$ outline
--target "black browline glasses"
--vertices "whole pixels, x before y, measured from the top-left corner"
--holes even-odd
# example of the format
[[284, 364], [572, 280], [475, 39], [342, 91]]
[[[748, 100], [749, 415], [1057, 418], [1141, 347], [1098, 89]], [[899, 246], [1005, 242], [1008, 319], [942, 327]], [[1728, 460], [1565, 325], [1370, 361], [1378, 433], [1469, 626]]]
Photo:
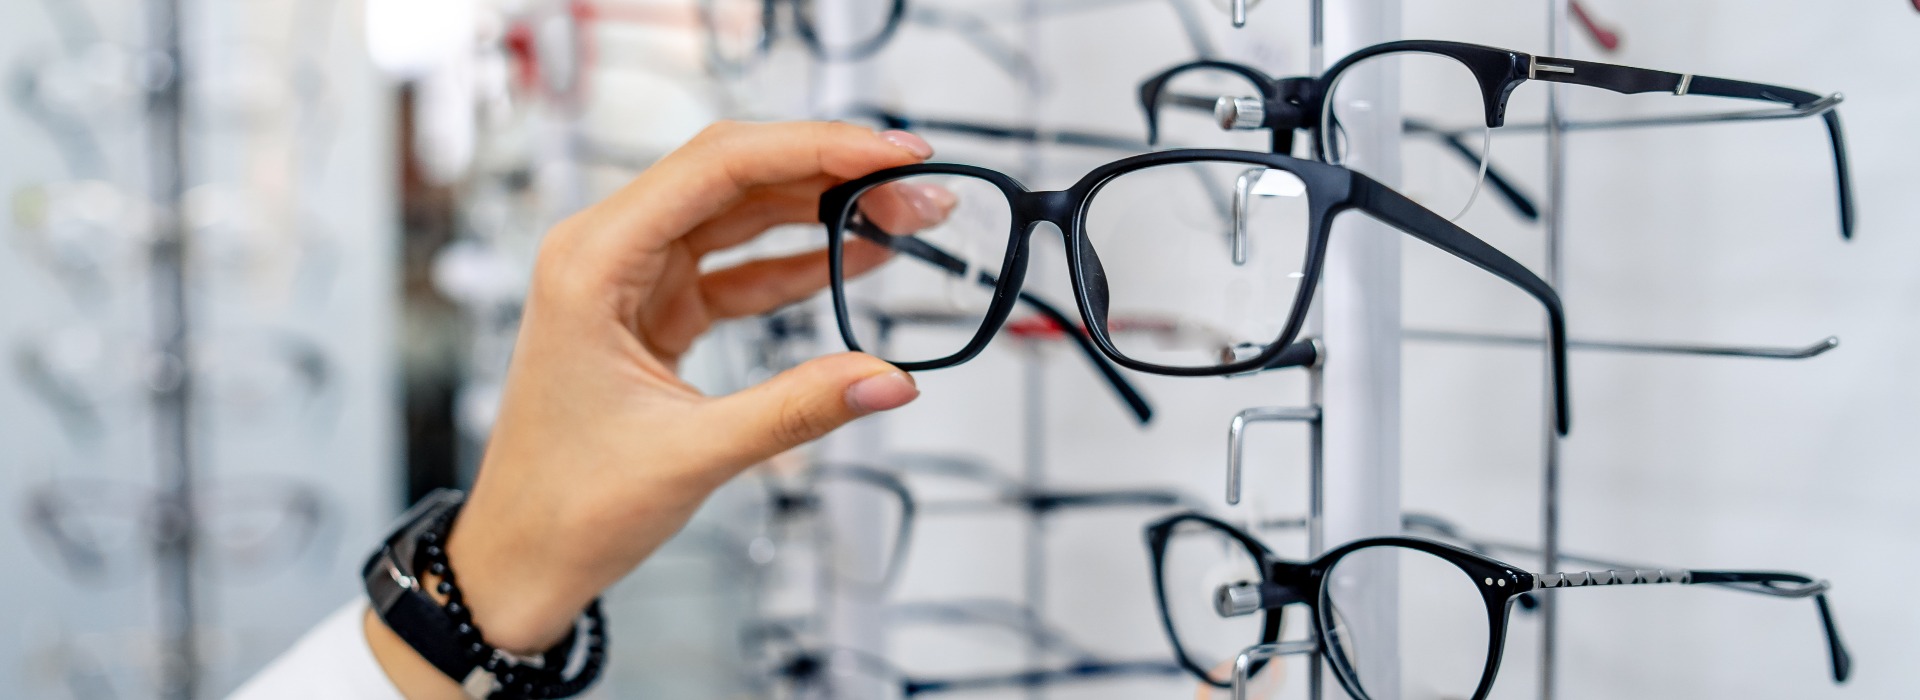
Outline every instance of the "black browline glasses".
[[[1554, 290], [1524, 266], [1430, 210], [1355, 171], [1283, 155], [1245, 151], [1195, 149], [1141, 154], [1100, 166], [1065, 191], [1035, 192], [994, 170], [959, 164], [924, 164], [888, 169], [833, 187], [820, 198], [820, 219], [828, 228], [831, 289], [838, 325], [848, 348], [873, 354], [911, 372], [956, 366], [977, 356], [1006, 321], [1016, 302], [1033, 300], [1022, 288], [1028, 266], [1030, 233], [1041, 223], [1051, 223], [1064, 233], [1071, 286], [1091, 344], [1105, 357], [1129, 369], [1172, 376], [1218, 376], [1313, 364], [1319, 355], [1313, 342], [1299, 339], [1321, 273], [1334, 217], [1355, 209], [1490, 272], [1527, 292], [1545, 307], [1549, 320], [1558, 431], [1565, 433], [1569, 425], [1564, 312]], [[885, 301], [936, 304], [975, 319], [973, 332], [879, 333], [849, 311]], [[1184, 332], [1140, 334], [1115, 318], [1172, 318]], [[1232, 224], [1200, 189], [1245, 192], [1252, 198], [1234, 207]], [[921, 210], [931, 198], [951, 202], [940, 225], [914, 230], [935, 217]], [[1228, 229], [1246, 232], [1241, 238], [1218, 235]]]
[[[1422, 204], [1455, 218], [1470, 205], [1484, 179], [1520, 216], [1535, 220], [1539, 210], [1511, 181], [1488, 164], [1492, 130], [1506, 125], [1506, 107], [1515, 88], [1530, 80], [1582, 85], [1625, 94], [1666, 93], [1677, 96], [1706, 96], [1774, 103], [1785, 109], [1715, 115], [1684, 115], [1568, 125], [1572, 128], [1627, 127], [1822, 116], [1834, 159], [1841, 236], [1851, 239], [1854, 228], [1854, 207], [1846, 147], [1836, 106], [1841, 99], [1783, 86], [1535, 55], [1479, 45], [1451, 41], [1403, 40], [1366, 47], [1340, 60], [1319, 77], [1276, 78], [1256, 68], [1229, 62], [1202, 60], [1175, 66], [1145, 80], [1138, 89], [1150, 141], [1157, 141], [1165, 108], [1208, 111], [1226, 129], [1270, 129], [1273, 152], [1291, 153], [1296, 131], [1308, 131], [1315, 158], [1340, 165], [1356, 160], [1355, 145], [1348, 141], [1344, 125], [1369, 122], [1372, 100], [1342, 98], [1342, 86], [1375, 83], [1397, 70], [1403, 85], [1421, 90], [1420, 107], [1437, 110], [1438, 114], [1416, 113], [1402, 123], [1408, 135], [1436, 140], [1480, 172], [1480, 180], [1461, 178], [1413, 195]], [[1223, 75], [1243, 80], [1259, 92], [1255, 98], [1187, 88], [1195, 81]]]
[[[1314, 639], [1291, 652], [1324, 655], [1342, 686], [1356, 699], [1400, 696], [1403, 673], [1397, 668], [1375, 670], [1367, 664], [1369, 644], [1391, 648], [1396, 635], [1412, 666], [1405, 671], [1440, 696], [1484, 700], [1490, 693], [1501, 661], [1511, 607], [1541, 590], [1616, 585], [1707, 585], [1778, 597], [1814, 599], [1825, 636], [1832, 676], [1837, 684], [1850, 676], [1851, 657], [1838, 633], [1827, 598], [1828, 582], [1791, 572], [1643, 569], [1538, 574], [1447, 544], [1411, 537], [1382, 537], [1350, 541], [1309, 562], [1282, 560], [1254, 537], [1222, 521], [1196, 513], [1183, 513], [1157, 521], [1146, 528], [1160, 614], [1178, 662], [1192, 675], [1215, 687], [1228, 688], [1261, 671], [1272, 656], [1287, 653], [1278, 642], [1288, 606], [1305, 605]], [[1398, 601], [1398, 610], [1376, 608], [1372, 600]], [[1420, 615], [1400, 614], [1412, 608]]]

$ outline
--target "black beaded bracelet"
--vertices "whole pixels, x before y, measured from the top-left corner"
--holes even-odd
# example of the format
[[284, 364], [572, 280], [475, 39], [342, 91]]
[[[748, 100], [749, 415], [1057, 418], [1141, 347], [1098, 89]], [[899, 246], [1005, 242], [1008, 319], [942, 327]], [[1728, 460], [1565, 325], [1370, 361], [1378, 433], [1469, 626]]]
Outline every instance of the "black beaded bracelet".
[[[457, 512], [456, 508], [421, 535], [419, 543], [427, 572], [440, 578], [434, 590], [445, 598], [444, 610], [453, 621], [461, 644], [474, 662], [492, 676], [495, 690], [488, 696], [489, 700], [546, 700], [571, 697], [582, 693], [595, 682], [605, 665], [606, 626], [599, 598], [594, 599], [583, 612], [582, 619], [562, 642], [542, 657], [523, 661], [488, 644], [466, 605], [444, 548], [447, 533]], [[561, 677], [581, 633], [586, 637], [586, 656], [578, 672], [571, 678]]]

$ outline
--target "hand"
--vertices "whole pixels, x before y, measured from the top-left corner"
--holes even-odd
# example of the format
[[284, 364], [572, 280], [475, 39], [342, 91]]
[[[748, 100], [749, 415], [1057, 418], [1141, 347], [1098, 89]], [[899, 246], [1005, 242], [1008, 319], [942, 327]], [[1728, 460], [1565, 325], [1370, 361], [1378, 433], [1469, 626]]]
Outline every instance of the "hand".
[[[814, 295], [828, 283], [825, 249], [701, 273], [702, 256], [747, 242], [774, 225], [817, 221], [818, 196], [828, 187], [877, 170], [923, 161], [932, 149], [916, 136], [837, 123], [741, 124], [716, 123], [607, 199], [555, 226], [541, 246], [500, 414], [472, 492], [449, 537], [448, 555], [476, 624], [490, 644], [515, 653], [535, 652], [559, 642], [588, 601], [625, 575], [679, 530], [711, 492], [744, 469], [868, 414], [903, 406], [919, 394], [909, 376], [877, 358], [852, 352], [817, 358], [731, 396], [705, 397], [675, 375], [679, 359], [716, 320], [761, 314]], [[956, 202], [941, 189], [900, 186], [863, 199], [863, 211], [889, 231], [902, 234], [940, 222]], [[377, 655], [409, 698], [459, 692], [398, 641], [375, 619], [367, 627]], [[850, 241], [845, 250], [850, 269], [868, 269], [888, 258], [883, 247]]]

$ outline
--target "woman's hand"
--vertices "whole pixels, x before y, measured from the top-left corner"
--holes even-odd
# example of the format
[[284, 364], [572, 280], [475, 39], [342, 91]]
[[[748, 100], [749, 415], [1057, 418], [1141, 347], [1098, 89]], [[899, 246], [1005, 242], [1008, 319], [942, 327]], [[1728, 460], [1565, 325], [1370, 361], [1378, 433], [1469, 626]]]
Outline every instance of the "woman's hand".
[[[818, 358], [732, 396], [705, 397], [675, 375], [679, 359], [714, 321], [760, 314], [811, 296], [828, 283], [825, 250], [701, 273], [702, 256], [744, 243], [775, 225], [816, 221], [818, 197], [827, 187], [880, 169], [920, 162], [932, 154], [925, 141], [904, 132], [879, 133], [842, 123], [734, 124], [715, 124], [607, 199], [555, 226], [542, 244], [500, 413], [472, 493], [449, 538], [448, 554], [476, 623], [489, 643], [514, 653], [540, 651], [561, 640], [582, 608], [679, 530], [712, 491], [749, 466], [823, 435], [861, 416], [902, 406], [919, 394], [909, 376], [877, 358], [853, 352]], [[457, 696], [457, 690], [373, 618], [369, 618], [369, 638], [382, 662], [408, 697]], [[956, 202], [939, 190], [899, 187], [874, 200], [867, 213], [896, 234], [940, 222]], [[847, 246], [848, 265], [863, 269], [886, 259], [879, 246]]]

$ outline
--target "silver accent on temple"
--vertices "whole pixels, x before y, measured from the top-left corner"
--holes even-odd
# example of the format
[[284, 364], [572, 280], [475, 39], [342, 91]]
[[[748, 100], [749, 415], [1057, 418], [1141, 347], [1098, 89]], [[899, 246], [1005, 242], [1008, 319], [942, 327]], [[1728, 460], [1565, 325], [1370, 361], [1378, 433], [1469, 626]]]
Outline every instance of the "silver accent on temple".
[[1216, 591], [1214, 601], [1216, 612], [1223, 617], [1235, 617], [1247, 615], [1257, 612], [1261, 609], [1260, 595], [1258, 584], [1249, 582], [1222, 585]]
[[1693, 78], [1693, 74], [1682, 74], [1680, 81], [1674, 91], [1675, 96], [1683, 96], [1687, 95]]
[[1574, 67], [1540, 63], [1538, 56], [1529, 56], [1528, 79], [1537, 79], [1537, 74], [1543, 72], [1569, 74], [1573, 74], [1577, 71]]
[[1684, 570], [1669, 571], [1664, 569], [1634, 569], [1622, 571], [1609, 569], [1603, 572], [1579, 572], [1542, 574], [1536, 576], [1534, 590], [1609, 585], [1671, 584], [1691, 584], [1691, 572]]

